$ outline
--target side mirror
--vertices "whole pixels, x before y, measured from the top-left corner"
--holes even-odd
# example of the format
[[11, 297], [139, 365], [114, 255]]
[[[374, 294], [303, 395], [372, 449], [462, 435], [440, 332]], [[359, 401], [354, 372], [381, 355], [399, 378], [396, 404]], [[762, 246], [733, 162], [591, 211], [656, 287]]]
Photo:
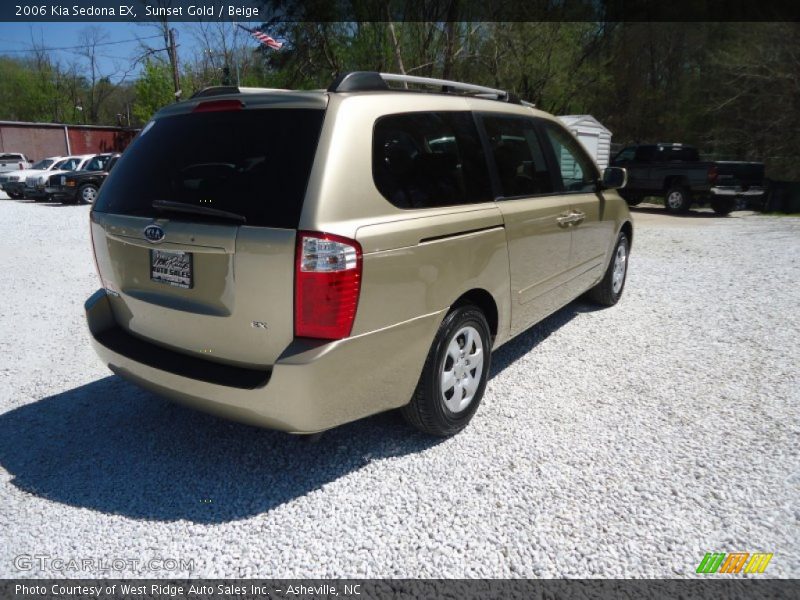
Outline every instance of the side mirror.
[[624, 188], [627, 183], [627, 171], [625, 168], [617, 167], [608, 167], [603, 171], [602, 184], [603, 189], [617, 189]]

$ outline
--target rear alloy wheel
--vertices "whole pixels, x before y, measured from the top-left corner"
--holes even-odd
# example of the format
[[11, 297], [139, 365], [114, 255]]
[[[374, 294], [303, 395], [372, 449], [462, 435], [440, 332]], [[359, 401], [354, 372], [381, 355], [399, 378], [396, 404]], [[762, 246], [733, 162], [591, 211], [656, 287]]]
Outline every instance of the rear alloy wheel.
[[78, 198], [83, 202], [89, 204], [93, 204], [96, 198], [98, 189], [94, 185], [88, 184], [81, 187], [78, 192]]
[[402, 409], [405, 419], [416, 428], [428, 434], [439, 436], [450, 436], [456, 434], [468, 424], [480, 404], [485, 388], [490, 364], [491, 338], [487, 322], [481, 310], [471, 304], [455, 308], [443, 320], [427, 358], [417, 387], [410, 403]]
[[674, 186], [669, 189], [665, 195], [665, 207], [669, 213], [684, 213], [689, 210], [691, 203], [691, 199], [688, 191], [685, 187], [679, 186]]
[[734, 201], [728, 200], [717, 199], [711, 201], [710, 204], [712, 209], [717, 215], [722, 216], [726, 216], [730, 214], [734, 209]]
[[618, 302], [623, 292], [626, 280], [630, 244], [626, 233], [620, 232], [610, 263], [602, 280], [587, 293], [588, 298], [595, 303], [605, 306], [613, 306]]

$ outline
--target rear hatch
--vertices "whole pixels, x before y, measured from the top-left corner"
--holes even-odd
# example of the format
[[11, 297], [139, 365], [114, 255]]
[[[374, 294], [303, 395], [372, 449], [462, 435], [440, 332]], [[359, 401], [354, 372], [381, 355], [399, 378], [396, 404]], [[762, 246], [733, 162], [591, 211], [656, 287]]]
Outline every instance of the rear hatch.
[[205, 99], [157, 117], [146, 126], [115, 167], [104, 184], [92, 212], [92, 235], [100, 278], [108, 291], [116, 322], [129, 334], [169, 349], [223, 363], [252, 367], [270, 366], [293, 339], [293, 293], [296, 231], [323, 121], [326, 96], [280, 94], [276, 97]]
[[717, 170], [717, 174], [716, 185], [722, 187], [740, 187], [745, 191], [751, 187], [762, 187], [764, 184], [764, 164], [755, 162], [720, 161], [715, 163]]

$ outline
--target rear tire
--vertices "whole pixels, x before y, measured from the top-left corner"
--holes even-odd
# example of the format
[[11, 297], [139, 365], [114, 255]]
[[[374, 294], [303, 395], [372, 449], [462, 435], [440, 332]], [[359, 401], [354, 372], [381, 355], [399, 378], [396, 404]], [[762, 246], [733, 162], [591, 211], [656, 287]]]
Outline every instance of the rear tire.
[[489, 327], [484, 315], [475, 305], [463, 305], [452, 310], [445, 318], [440, 326], [425, 362], [419, 382], [410, 403], [400, 410], [407, 422], [422, 432], [441, 437], [451, 436], [462, 430], [469, 422], [475, 413], [481, 401], [488, 377], [491, 354], [491, 337]]
[[624, 290], [626, 279], [630, 244], [627, 236], [624, 232], [620, 232], [606, 272], [602, 280], [587, 292], [587, 298], [594, 303], [604, 306], [613, 306], [618, 302]]
[[688, 211], [691, 205], [691, 197], [688, 189], [682, 186], [677, 185], [669, 188], [664, 197], [664, 202], [666, 210], [671, 213], [676, 214], [684, 213]]
[[730, 214], [734, 209], [734, 201], [717, 199], [715, 200], [711, 200], [710, 204], [712, 209], [717, 215], [722, 216], [726, 216]]

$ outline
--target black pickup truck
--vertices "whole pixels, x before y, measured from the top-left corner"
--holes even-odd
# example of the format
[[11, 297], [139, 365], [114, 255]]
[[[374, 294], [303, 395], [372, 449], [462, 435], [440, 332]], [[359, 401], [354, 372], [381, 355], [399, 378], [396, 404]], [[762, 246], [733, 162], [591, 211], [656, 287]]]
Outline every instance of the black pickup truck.
[[107, 153], [94, 156], [81, 171], [75, 171], [53, 175], [48, 180], [45, 189], [46, 194], [54, 201], [59, 201], [63, 204], [81, 202], [93, 204], [95, 200], [100, 187], [119, 158], [120, 154]]
[[663, 196], [666, 210], [676, 213], [687, 211], [693, 203], [709, 203], [716, 214], [726, 215], [736, 208], [741, 199], [763, 200], [765, 192], [763, 163], [728, 161], [701, 161], [698, 150], [694, 147], [680, 144], [648, 144], [626, 146], [612, 159], [612, 166], [625, 168], [628, 173], [628, 184], [620, 191], [630, 206], [638, 204], [647, 196]]

